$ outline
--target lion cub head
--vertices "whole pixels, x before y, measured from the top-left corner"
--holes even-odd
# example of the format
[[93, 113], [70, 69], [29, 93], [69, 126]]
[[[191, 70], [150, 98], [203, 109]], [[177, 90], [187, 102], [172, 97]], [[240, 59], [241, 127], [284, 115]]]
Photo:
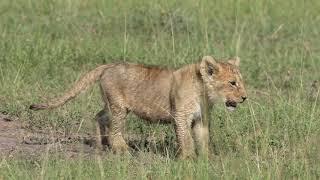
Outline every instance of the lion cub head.
[[236, 108], [238, 103], [243, 103], [247, 97], [247, 95], [239, 68], [240, 59], [238, 57], [231, 59], [226, 62], [216, 62], [213, 57], [209, 56], [204, 56], [200, 64], [200, 72], [206, 88], [209, 99], [212, 102], [222, 98], [228, 110], [232, 111]]

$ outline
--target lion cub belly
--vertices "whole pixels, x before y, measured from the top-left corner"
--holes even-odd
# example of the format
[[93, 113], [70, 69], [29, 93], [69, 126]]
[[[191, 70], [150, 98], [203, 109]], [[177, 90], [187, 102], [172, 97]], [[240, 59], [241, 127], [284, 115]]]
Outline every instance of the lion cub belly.
[[171, 113], [163, 112], [158, 112], [151, 110], [147, 109], [146, 108], [144, 112], [142, 109], [136, 109], [132, 111], [134, 114], [143, 119], [152, 122], [170, 123], [173, 119], [170, 114]]
[[[161, 121], [166, 122], [171, 121], [172, 118], [169, 98], [168, 95], [160, 95], [162, 94], [158, 92], [150, 93], [148, 93], [148, 90], [146, 90], [142, 92], [137, 94], [135, 92], [135, 95], [131, 97], [127, 97], [129, 107], [128, 107], [130, 111], [131, 111], [138, 116], [146, 120], [157, 122]], [[149, 96], [144, 95], [149, 94]]]

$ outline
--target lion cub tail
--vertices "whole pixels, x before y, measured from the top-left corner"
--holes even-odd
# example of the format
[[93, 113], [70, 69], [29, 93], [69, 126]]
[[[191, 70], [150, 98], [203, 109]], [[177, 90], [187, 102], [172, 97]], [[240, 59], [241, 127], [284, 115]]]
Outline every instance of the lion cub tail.
[[101, 75], [103, 74], [104, 70], [112, 66], [112, 64], [108, 64], [110, 65], [102, 65], [97, 67], [81, 77], [79, 81], [77, 81], [73, 87], [62, 96], [54, 99], [48, 102], [39, 104], [32, 104], [29, 108], [33, 110], [53, 109], [64, 104], [78, 95], [89, 87], [98, 80], [99, 80]]

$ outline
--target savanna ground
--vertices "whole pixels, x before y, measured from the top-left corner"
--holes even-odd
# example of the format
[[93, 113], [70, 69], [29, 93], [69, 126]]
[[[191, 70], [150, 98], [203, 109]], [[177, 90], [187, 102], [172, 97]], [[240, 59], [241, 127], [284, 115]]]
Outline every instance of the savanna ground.
[[[0, 169], [0, 179], [48, 179], [52, 178], [69, 179], [213, 179], [221, 178], [228, 179], [280, 179], [287, 178], [320, 179], [320, 110], [319, 106], [320, 54], [320, 1], [285, 1], [281, 0], [265, 1], [242, 0], [206, 1], [185, 0], [177, 1], [158, 1], [138, 0], [134, 1], [72, 0], [41, 1], [33, 0], [1, 0], [0, 5], [0, 152], [1, 156]], [[75, 100], [60, 108], [51, 111], [31, 112], [27, 107], [32, 103], [43, 101], [61, 94], [84, 73], [101, 63], [118, 62], [122, 61], [174, 67], [178, 67], [197, 61], [202, 55], [212, 55], [217, 58], [225, 58], [235, 56], [241, 56], [241, 71], [247, 85], [249, 100], [232, 113], [228, 113], [223, 105], [218, 105], [211, 111], [210, 142], [210, 160], [182, 161], [175, 159], [176, 146], [173, 126], [142, 123], [136, 116], [130, 116], [126, 128], [126, 134], [130, 142], [132, 156], [118, 156], [108, 152], [96, 151], [94, 147], [95, 126], [93, 117], [103, 106], [97, 86], [81, 95]]]

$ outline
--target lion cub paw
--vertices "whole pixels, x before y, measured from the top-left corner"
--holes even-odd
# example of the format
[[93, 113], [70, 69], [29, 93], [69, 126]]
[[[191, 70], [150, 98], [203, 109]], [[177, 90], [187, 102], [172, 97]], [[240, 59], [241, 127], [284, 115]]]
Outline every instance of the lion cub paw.
[[178, 158], [178, 159], [183, 160], [191, 160], [196, 158], [196, 154], [192, 152], [185, 152], [183, 153], [179, 153]]
[[114, 154], [129, 154], [129, 150], [128, 152], [129, 147], [128, 146], [123, 139], [120, 140], [119, 138], [118, 142], [116, 139], [113, 143], [112, 142], [111, 149]]

